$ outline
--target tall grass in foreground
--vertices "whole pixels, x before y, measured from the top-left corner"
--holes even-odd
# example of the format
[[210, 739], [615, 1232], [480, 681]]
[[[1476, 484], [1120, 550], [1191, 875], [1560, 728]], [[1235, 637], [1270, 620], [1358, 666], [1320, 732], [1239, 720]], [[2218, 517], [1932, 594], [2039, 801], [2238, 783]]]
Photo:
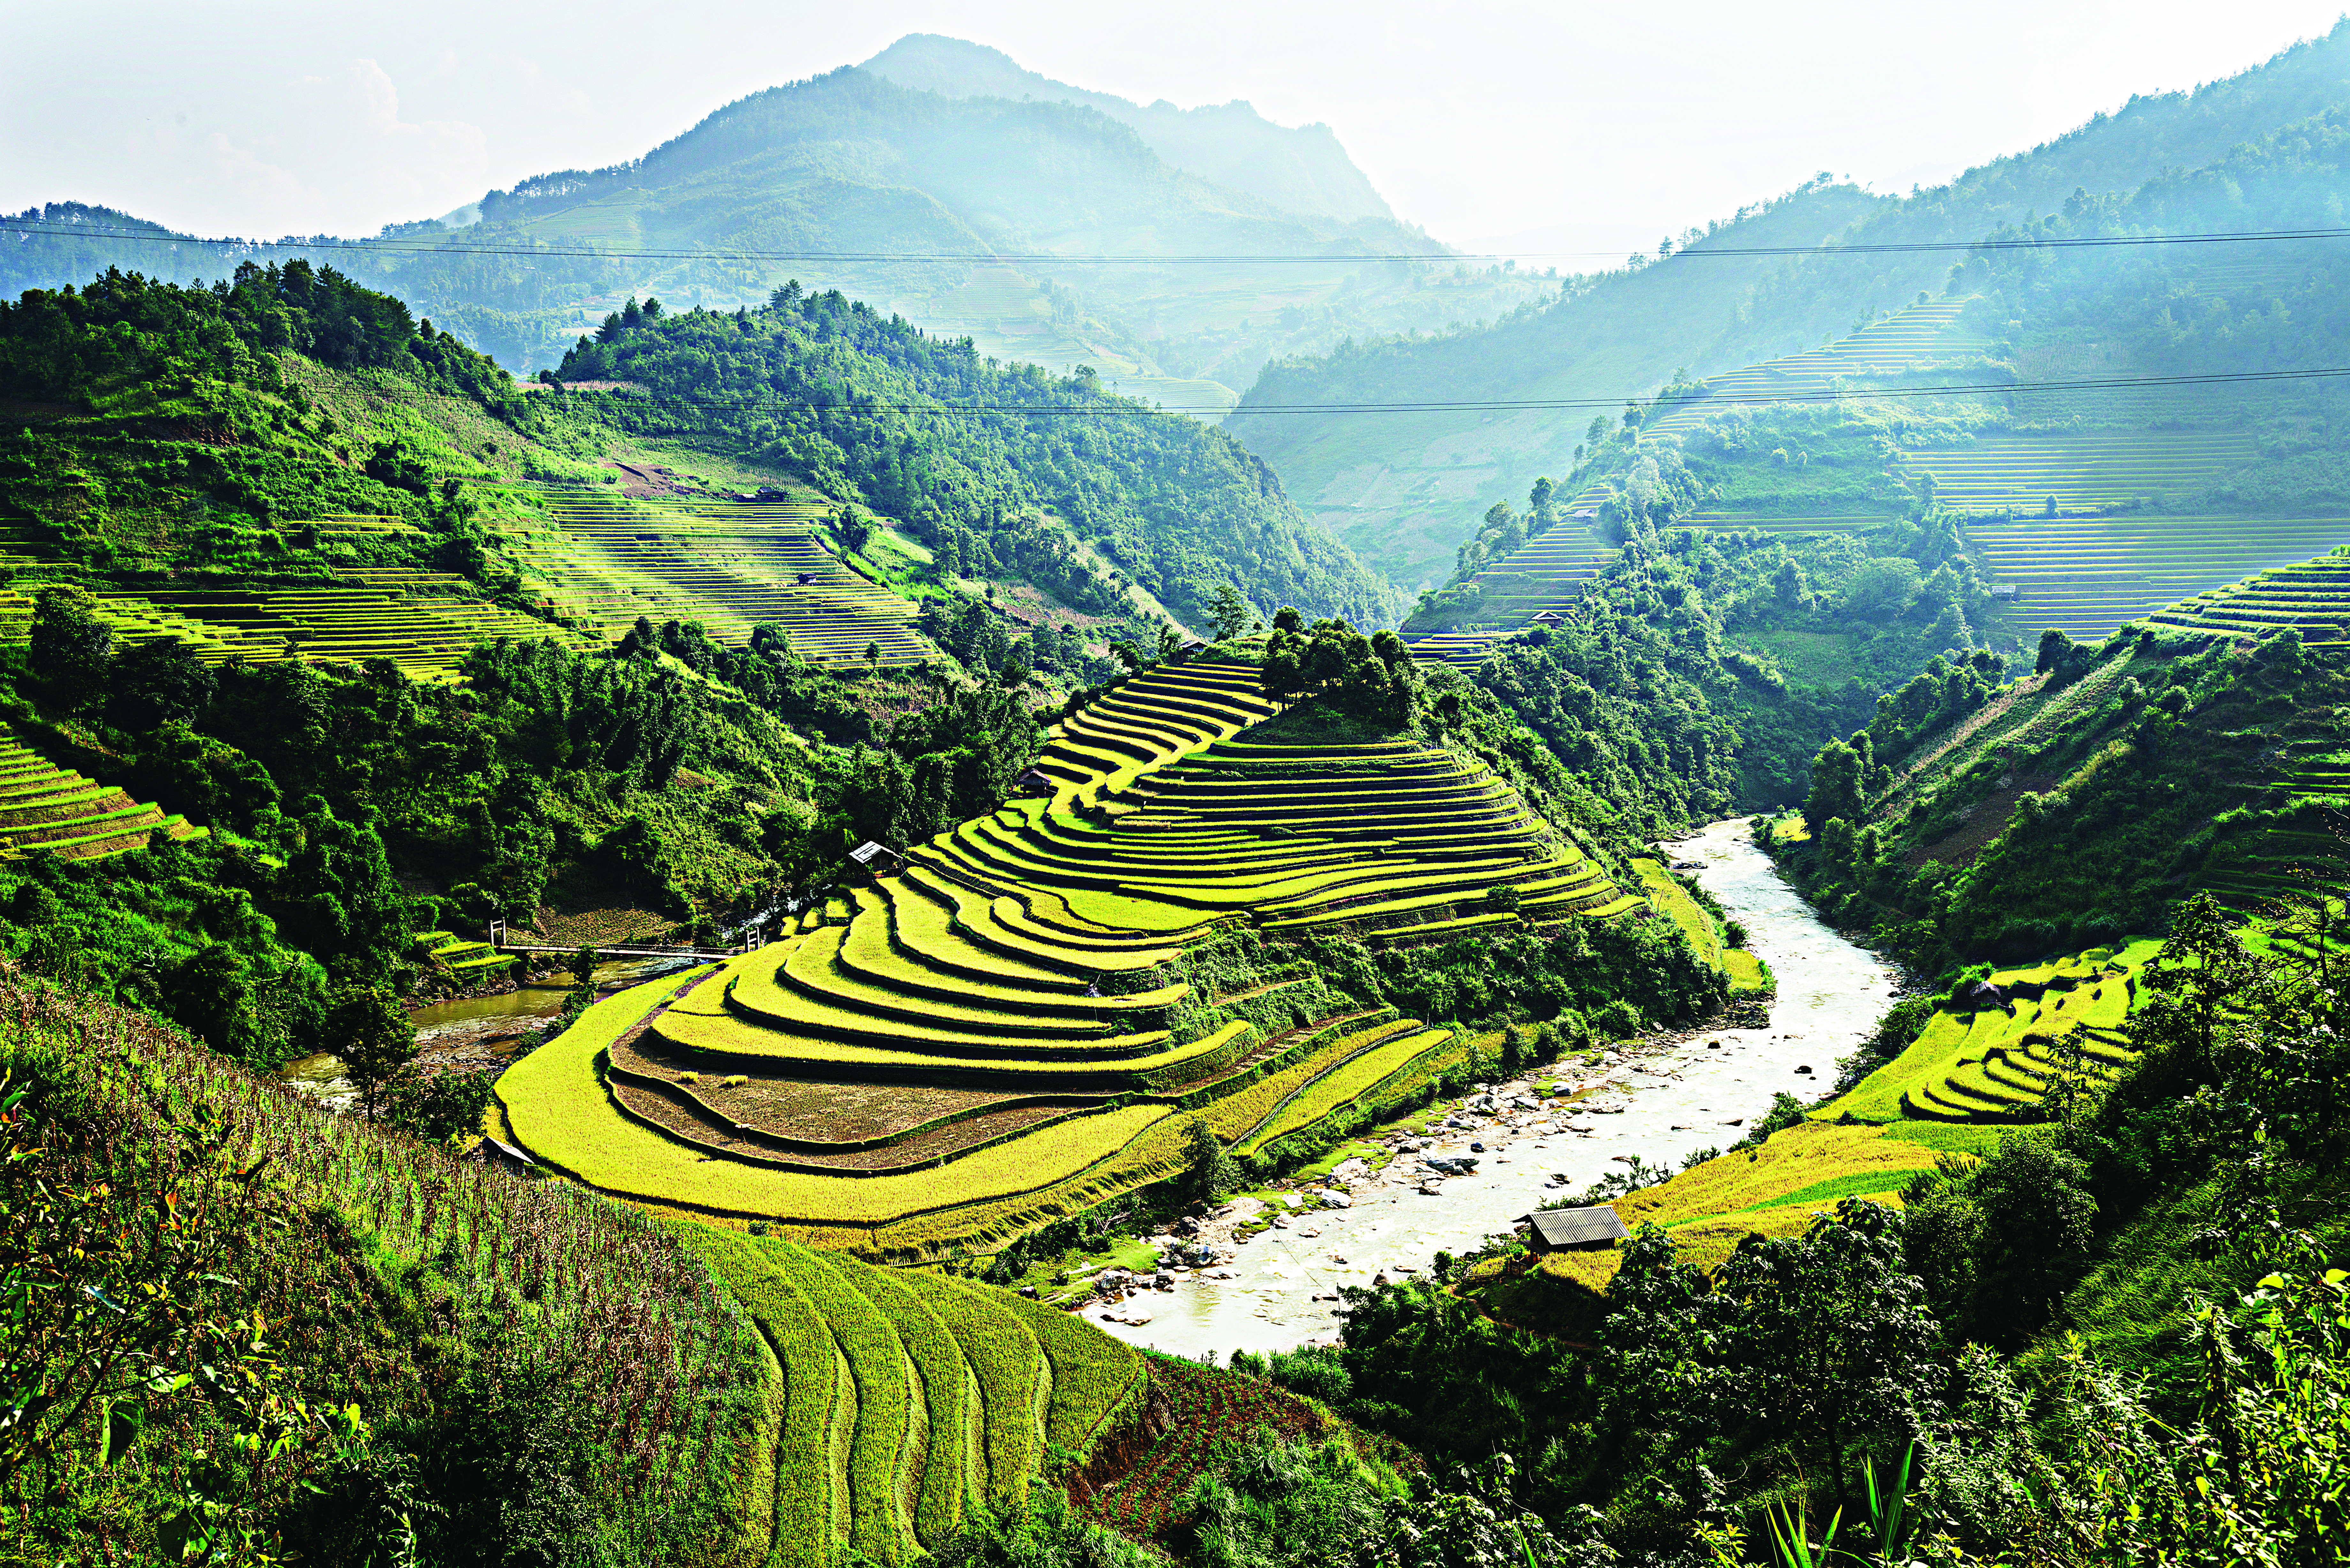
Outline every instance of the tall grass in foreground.
[[[424, 1476], [479, 1473], [443, 1461], [449, 1434], [470, 1435], [484, 1389], [496, 1406], [502, 1386], [558, 1387], [575, 1474], [564, 1507], [602, 1561], [684, 1563], [763, 1556], [769, 1521], [733, 1518], [734, 1476], [761, 1389], [755, 1330], [703, 1265], [644, 1213], [565, 1184], [520, 1179], [318, 1106], [203, 1048], [159, 1021], [0, 970], [0, 1072], [21, 1098], [5, 1132], [15, 1155], [0, 1176], [12, 1235], [0, 1244], [0, 1272], [28, 1284], [13, 1301], [9, 1387], [34, 1391], [16, 1408], [49, 1411], [49, 1440], [17, 1469], [11, 1489], [60, 1510], [90, 1488], [114, 1490], [126, 1534], [151, 1508], [123, 1498], [120, 1472], [68, 1474], [85, 1452], [102, 1469], [116, 1451], [109, 1419], [158, 1434], [133, 1453], [165, 1492], [191, 1485], [182, 1455], [229, 1452], [204, 1434], [238, 1424], [189, 1348], [224, 1337], [191, 1339], [171, 1325], [250, 1320], [255, 1376], [283, 1377], [293, 1411], [356, 1407], [363, 1428], [310, 1481], [378, 1468], [363, 1428], [400, 1426], [412, 1470]], [[89, 1375], [94, 1337], [144, 1312], [152, 1319], [139, 1356], [168, 1371], [185, 1359], [198, 1376], [182, 1389], [138, 1373], [126, 1394], [44, 1402]], [[76, 1240], [103, 1232], [116, 1240], [95, 1249]], [[252, 1469], [281, 1459], [261, 1447]]]

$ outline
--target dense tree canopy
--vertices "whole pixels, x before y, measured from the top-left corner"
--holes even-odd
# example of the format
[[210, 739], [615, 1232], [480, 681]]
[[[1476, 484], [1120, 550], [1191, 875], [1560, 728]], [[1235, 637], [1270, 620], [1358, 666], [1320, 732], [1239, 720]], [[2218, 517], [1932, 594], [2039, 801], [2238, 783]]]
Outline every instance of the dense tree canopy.
[[[561, 379], [621, 379], [644, 387], [649, 399], [613, 398], [614, 416], [646, 428], [715, 439], [911, 524], [929, 541], [1024, 576], [1087, 608], [1086, 580], [1137, 583], [1181, 615], [1205, 626], [1213, 617], [1218, 589], [1235, 581], [1252, 597], [1374, 624], [1390, 618], [1390, 592], [1295, 506], [1270, 469], [1223, 431], [1102, 392], [1091, 374], [1057, 377], [1032, 365], [1003, 365], [980, 356], [969, 339], [935, 337], [837, 293], [802, 293], [795, 284], [757, 312], [618, 316], [597, 342], [583, 337], [556, 372]], [[1118, 575], [1105, 580], [1087, 565], [1094, 552]]]

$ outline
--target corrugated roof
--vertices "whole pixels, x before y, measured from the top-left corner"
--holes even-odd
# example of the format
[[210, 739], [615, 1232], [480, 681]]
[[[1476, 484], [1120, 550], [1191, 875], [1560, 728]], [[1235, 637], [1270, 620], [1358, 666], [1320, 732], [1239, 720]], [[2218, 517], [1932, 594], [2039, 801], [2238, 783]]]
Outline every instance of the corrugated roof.
[[1629, 1232], [1611, 1206], [1537, 1211], [1523, 1217], [1545, 1245], [1553, 1247], [1571, 1247], [1607, 1242], [1626, 1238]]

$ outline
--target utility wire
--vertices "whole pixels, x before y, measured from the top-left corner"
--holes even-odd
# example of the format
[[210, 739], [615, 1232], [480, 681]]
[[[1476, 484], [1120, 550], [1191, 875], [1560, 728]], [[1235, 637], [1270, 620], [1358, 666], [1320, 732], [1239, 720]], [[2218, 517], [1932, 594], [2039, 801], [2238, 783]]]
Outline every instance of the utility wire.
[[[1347, 414], [1606, 410], [1636, 405], [1666, 410], [1872, 400], [1908, 400], [2024, 392], [2064, 392], [2317, 381], [2350, 378], [2350, 366], [2293, 370], [1945, 384], [1898, 388], [1814, 388], [1781, 390], [1735, 390], [1673, 400], [1617, 396], [1610, 398], [1419, 400], [1410, 401], [1249, 404], [1192, 408], [1149, 404], [1128, 396], [1091, 406], [954, 402], [940, 400], [909, 401], [654, 395], [631, 390], [610, 393], [672, 404], [762, 412], [988, 414], [1085, 418], [1148, 416], [1153, 414]], [[369, 391], [368, 396], [389, 400], [421, 400], [420, 394]]]
[[[1500, 261], [1604, 257], [1617, 253], [1552, 251], [1476, 253], [1437, 251], [1395, 253], [1336, 252], [1311, 254], [1202, 254], [1126, 255], [990, 252], [775, 251], [715, 247], [631, 250], [424, 242], [414, 239], [205, 239], [89, 225], [0, 220], [0, 233], [30, 237], [95, 239], [246, 253], [300, 251], [402, 255], [473, 254], [569, 261], [754, 261], [777, 263], [919, 263], [1011, 265], [1326, 265], [1352, 263]], [[2246, 244], [2350, 239], [2350, 226], [2160, 234], [1835, 244], [1804, 246], [1704, 246], [1676, 250], [1667, 260], [2025, 251]]]

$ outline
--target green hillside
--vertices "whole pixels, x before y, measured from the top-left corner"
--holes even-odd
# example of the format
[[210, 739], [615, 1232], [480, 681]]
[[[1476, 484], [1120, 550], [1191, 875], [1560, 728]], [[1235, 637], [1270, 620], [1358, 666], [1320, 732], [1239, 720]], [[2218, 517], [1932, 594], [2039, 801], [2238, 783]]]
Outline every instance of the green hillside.
[[[88, 1561], [104, 1552], [300, 1563], [530, 1561], [785, 1568], [905, 1563], [999, 1537], [1065, 1536], [1099, 1554], [1119, 1540], [1069, 1518], [1061, 1488], [1075, 1485], [1136, 1537], [1193, 1522], [1180, 1501], [1157, 1494], [1222, 1472], [1238, 1410], [1289, 1441], [1349, 1443], [1330, 1416], [1261, 1382], [1142, 1355], [1074, 1315], [962, 1277], [889, 1270], [770, 1239], [655, 1218], [569, 1185], [490, 1167], [294, 1098], [147, 1017], [12, 976], [0, 1035], [0, 1122], [16, 1151], [0, 1176], [12, 1298], [12, 1365], [24, 1402], [5, 1453], [10, 1501], [0, 1545], [14, 1560]], [[1211, 1439], [1170, 1451], [1154, 1441], [1171, 1425]]]
[[2273, 898], [2341, 892], [2346, 875], [2334, 827], [2342, 805], [2336, 763], [2341, 732], [2331, 708], [2345, 675], [2339, 646], [2307, 648], [2294, 628], [2261, 640], [2191, 625], [2127, 629], [2102, 645], [2074, 645], [2055, 632], [2043, 644], [2039, 672], [1988, 695], [1970, 711], [1904, 728], [1893, 701], [1876, 722], [1821, 752], [1805, 809], [1814, 830], [1782, 855], [1812, 898], [1841, 925], [1877, 929], [1903, 954], [1929, 968], [1958, 958], [2017, 958], [2160, 929], [2173, 903], [2200, 889], [2249, 914]]
[[[1064, 378], [983, 358], [970, 339], [934, 337], [836, 295], [804, 295], [786, 286], [757, 314], [698, 312], [614, 320], [564, 355], [559, 377], [592, 382], [618, 379], [648, 389], [650, 399], [598, 398], [598, 415], [624, 428], [731, 452], [905, 521], [931, 551], [947, 545], [1003, 575], [1016, 573], [1095, 614], [1113, 610], [1128, 578], [1178, 615], [1202, 624], [1216, 587], [1234, 582], [1266, 612], [1282, 603], [1371, 624], [1388, 618], [1389, 592], [1295, 508], [1265, 466], [1223, 432], [1102, 394], [1091, 374]], [[1107, 578], [1087, 562], [1112, 561]]]

